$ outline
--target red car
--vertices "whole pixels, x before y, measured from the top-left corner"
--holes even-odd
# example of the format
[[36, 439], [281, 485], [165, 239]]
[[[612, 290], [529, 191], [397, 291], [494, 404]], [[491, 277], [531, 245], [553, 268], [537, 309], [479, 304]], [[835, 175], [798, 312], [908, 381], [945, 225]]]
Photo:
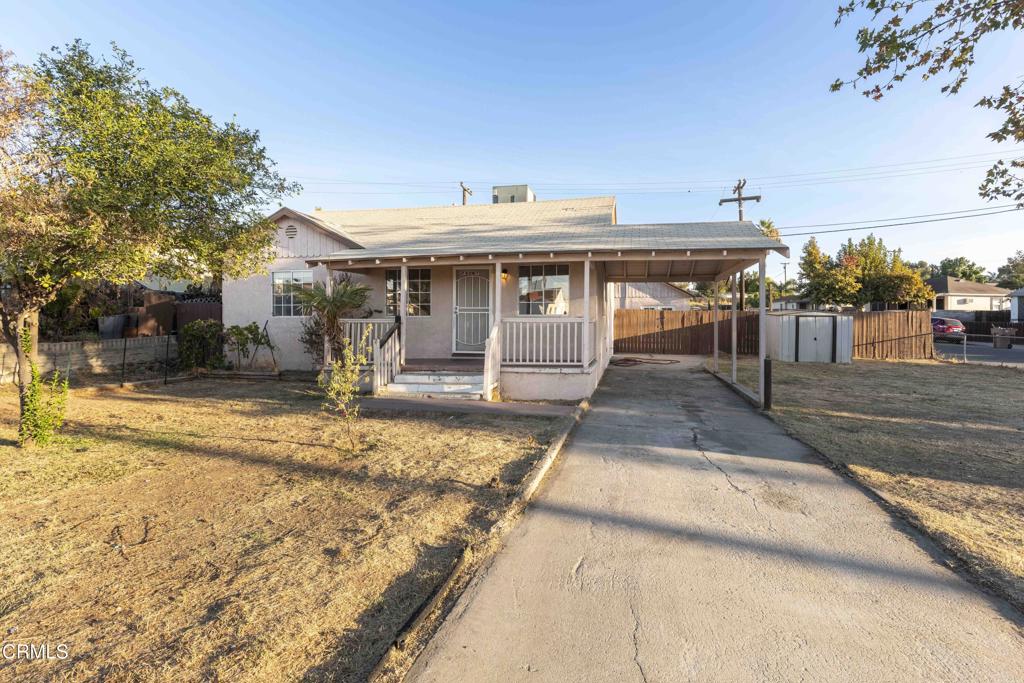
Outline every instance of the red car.
[[960, 320], [947, 318], [932, 318], [933, 337], [937, 341], [947, 341], [959, 343], [963, 342], [966, 332], [965, 326]]

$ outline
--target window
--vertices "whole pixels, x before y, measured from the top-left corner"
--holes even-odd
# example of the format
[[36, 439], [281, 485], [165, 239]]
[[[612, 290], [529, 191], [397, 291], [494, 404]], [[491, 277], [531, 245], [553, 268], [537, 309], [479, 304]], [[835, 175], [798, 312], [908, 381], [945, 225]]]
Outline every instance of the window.
[[292, 271], [274, 272], [272, 276], [272, 316], [299, 316], [303, 315], [301, 307], [290, 290], [290, 285], [298, 285], [307, 290], [312, 289], [313, 283], [312, 271]]
[[559, 265], [541, 265], [519, 266], [519, 315], [567, 315], [569, 302], [569, 267], [566, 263]]
[[[431, 312], [431, 272], [429, 268], [409, 268], [408, 316], [429, 316]], [[391, 315], [398, 315], [401, 285], [401, 271], [397, 269], [389, 269], [385, 271], [386, 291], [386, 314]]]

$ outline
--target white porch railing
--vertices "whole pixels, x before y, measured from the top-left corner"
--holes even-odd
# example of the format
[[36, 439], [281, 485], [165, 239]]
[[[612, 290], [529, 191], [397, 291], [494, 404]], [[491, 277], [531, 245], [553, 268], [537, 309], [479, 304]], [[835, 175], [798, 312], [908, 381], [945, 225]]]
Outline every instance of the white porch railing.
[[483, 388], [484, 400], [492, 400], [493, 392], [499, 388], [500, 370], [502, 354], [501, 350], [502, 346], [499, 323], [495, 322], [492, 326], [488, 336], [485, 342], [484, 359]]
[[586, 332], [589, 336], [590, 358], [584, 362], [584, 318], [558, 316], [508, 317], [502, 321], [501, 361], [503, 365], [557, 366], [588, 365], [596, 355], [595, 340], [596, 323], [591, 320]]
[[[380, 338], [384, 335], [394, 322], [394, 318], [368, 318], [366, 319], [344, 319], [339, 321], [342, 327], [344, 337], [349, 339], [355, 349], [361, 341], [365, 330], [369, 326], [373, 326], [367, 338], [367, 361], [371, 363], [374, 361]], [[331, 360], [326, 357], [327, 362]]]
[[374, 344], [374, 355], [372, 363], [373, 373], [372, 391], [374, 395], [380, 395], [401, 371], [401, 329], [396, 323], [392, 323]]

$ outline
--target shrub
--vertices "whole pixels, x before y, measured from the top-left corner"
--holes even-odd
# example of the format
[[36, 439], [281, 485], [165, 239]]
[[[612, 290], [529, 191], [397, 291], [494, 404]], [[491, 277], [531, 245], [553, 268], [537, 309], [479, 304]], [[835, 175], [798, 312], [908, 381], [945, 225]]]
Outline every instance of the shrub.
[[48, 385], [48, 396], [44, 397], [42, 388], [48, 384], [43, 381], [37, 365], [31, 360], [32, 345], [31, 334], [27, 327], [22, 332], [20, 341], [23, 353], [29, 364], [31, 379], [24, 392], [22, 417], [19, 429], [19, 442], [22, 446], [29, 444], [48, 445], [64, 423], [68, 393], [68, 377], [61, 377], [59, 371], [54, 371], [52, 378]]
[[351, 448], [354, 452], [357, 447], [354, 428], [359, 415], [359, 406], [357, 401], [362, 366], [367, 364], [367, 348], [372, 325], [367, 325], [356, 349], [348, 338], [342, 341], [341, 360], [333, 362], [322, 371], [318, 379], [319, 386], [324, 390], [326, 397], [323, 407], [336, 413], [342, 417], [345, 423]]
[[178, 349], [182, 367], [186, 369], [199, 368], [222, 368], [226, 365], [223, 350], [223, 339], [224, 329], [222, 323], [212, 320], [196, 320], [185, 325], [180, 331], [178, 337]]
[[302, 319], [301, 325], [302, 331], [299, 337], [299, 340], [305, 350], [311, 357], [315, 366], [319, 367], [324, 365], [324, 330], [322, 318], [317, 315], [313, 315]]
[[226, 344], [231, 352], [235, 355], [236, 360], [235, 369], [241, 368], [243, 358], [248, 361], [249, 367], [253, 365], [256, 353], [261, 346], [270, 350], [274, 348], [267, 332], [259, 327], [257, 323], [253, 322], [245, 326], [232, 325], [224, 331]]

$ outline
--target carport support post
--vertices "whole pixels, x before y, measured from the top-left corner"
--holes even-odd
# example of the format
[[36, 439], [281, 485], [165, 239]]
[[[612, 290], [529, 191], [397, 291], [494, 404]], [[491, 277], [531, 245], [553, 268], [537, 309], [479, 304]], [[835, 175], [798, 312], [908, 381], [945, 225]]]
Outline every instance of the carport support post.
[[590, 272], [591, 262], [589, 258], [584, 261], [584, 272], [583, 283], [584, 287], [583, 312], [582, 348], [583, 352], [582, 364], [584, 368], [589, 367], [590, 357], [591, 340], [589, 334], [589, 326], [591, 317], [590, 308]]
[[713, 360], [713, 369], [715, 373], [719, 373], [719, 280], [716, 278], [713, 282], [713, 352], [712, 356]]
[[[330, 339], [328, 334], [324, 334], [323, 368], [324, 370], [329, 366], [333, 359], [331, 357], [331, 348]], [[328, 297], [332, 296], [333, 286], [333, 277], [330, 269], [328, 269], [325, 284], [325, 292]]]
[[400, 272], [400, 294], [399, 298], [400, 308], [400, 331], [399, 329], [400, 364], [404, 366], [406, 358], [406, 348], [409, 337], [407, 324], [408, 310], [408, 296], [409, 274], [407, 265], [402, 265]]
[[736, 385], [737, 379], [737, 282], [738, 278], [736, 274], [733, 274], [730, 279], [731, 287], [731, 303], [730, 307], [731, 319], [731, 382]]
[[759, 382], [758, 393], [761, 409], [767, 409], [766, 394], [766, 374], [765, 370], [767, 350], [766, 289], [765, 273], [766, 267], [766, 258], [763, 254], [759, 260], [758, 268], [759, 296], [758, 326], [759, 330]]

